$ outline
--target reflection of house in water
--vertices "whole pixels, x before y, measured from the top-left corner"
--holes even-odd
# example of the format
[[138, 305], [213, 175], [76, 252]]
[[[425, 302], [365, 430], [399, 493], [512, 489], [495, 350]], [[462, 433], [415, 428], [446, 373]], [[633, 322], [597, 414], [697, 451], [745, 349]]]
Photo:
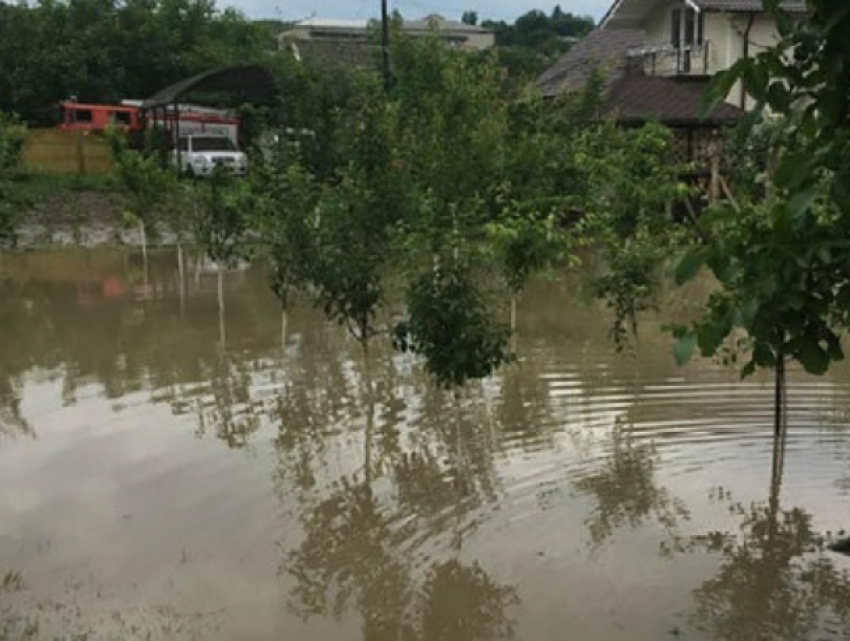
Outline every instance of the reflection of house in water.
[[[279, 35], [279, 48], [292, 51], [295, 56], [328, 57], [345, 61], [351, 64], [366, 66], [372, 65], [378, 52], [377, 25], [367, 20], [350, 20], [312, 18], [295, 23], [290, 29]], [[438, 38], [453, 48], [465, 50], [482, 50], [491, 48], [495, 43], [494, 33], [482, 27], [447, 19], [434, 13], [421, 19], [403, 22], [401, 29], [403, 33], [413, 36], [430, 36]]]

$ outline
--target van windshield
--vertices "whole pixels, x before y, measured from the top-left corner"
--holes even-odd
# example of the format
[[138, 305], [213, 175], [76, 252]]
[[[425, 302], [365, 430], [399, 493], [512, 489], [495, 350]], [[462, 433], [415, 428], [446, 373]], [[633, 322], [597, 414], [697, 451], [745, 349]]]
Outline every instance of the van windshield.
[[229, 138], [221, 136], [198, 136], [192, 138], [192, 151], [236, 151], [235, 145]]

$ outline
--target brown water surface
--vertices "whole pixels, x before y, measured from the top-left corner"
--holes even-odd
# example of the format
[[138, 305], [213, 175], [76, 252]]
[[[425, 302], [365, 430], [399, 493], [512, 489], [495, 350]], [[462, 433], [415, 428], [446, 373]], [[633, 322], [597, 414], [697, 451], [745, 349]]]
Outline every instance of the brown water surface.
[[[733, 369], [704, 360], [679, 369], [657, 319], [647, 318], [634, 351], [617, 355], [608, 338], [609, 319], [602, 308], [585, 303], [570, 280], [537, 283], [521, 298], [516, 363], [455, 397], [432, 386], [417, 361], [378, 344], [368, 362], [344, 331], [307, 308], [297, 309], [285, 323], [260, 269], [225, 274], [220, 314], [216, 271], [167, 251], [153, 255], [148, 271], [134, 252], [95, 250], [4, 256], [0, 265], [0, 639], [264, 639], [373, 640], [573, 639], [590, 641], [688, 639], [850, 639], [850, 559], [825, 551], [823, 541], [850, 525], [850, 370], [841, 367], [820, 380], [792, 372], [789, 433], [783, 447], [772, 439], [772, 387], [767, 377], [740, 381]], [[685, 317], [689, 302], [680, 296], [665, 303], [663, 318]]]

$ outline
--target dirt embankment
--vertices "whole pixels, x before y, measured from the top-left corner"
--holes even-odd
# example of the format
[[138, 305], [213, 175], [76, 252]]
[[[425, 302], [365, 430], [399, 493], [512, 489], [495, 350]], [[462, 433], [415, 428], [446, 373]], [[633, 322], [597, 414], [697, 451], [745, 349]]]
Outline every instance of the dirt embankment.
[[119, 193], [107, 191], [82, 191], [62, 190], [36, 199], [34, 205], [23, 215], [19, 229], [18, 247], [24, 249], [48, 246], [80, 245], [86, 246], [132, 244], [140, 244], [140, 234], [136, 225], [128, 225], [123, 201]]

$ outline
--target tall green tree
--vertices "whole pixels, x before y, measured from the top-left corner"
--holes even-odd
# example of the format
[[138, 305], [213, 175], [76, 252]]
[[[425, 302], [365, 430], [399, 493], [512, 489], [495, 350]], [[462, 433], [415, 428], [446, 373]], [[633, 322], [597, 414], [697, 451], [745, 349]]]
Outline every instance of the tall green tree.
[[780, 37], [775, 46], [753, 58], [743, 60], [715, 80], [713, 98], [721, 99], [738, 79], [757, 102], [757, 120], [769, 120], [784, 133], [776, 137], [765, 160], [762, 180], [766, 186], [765, 196], [748, 197], [718, 205], [702, 219], [703, 242], [694, 243], [678, 263], [678, 280], [687, 281], [703, 266], [708, 267], [720, 285], [709, 298], [705, 313], [690, 326], [678, 328], [680, 354], [685, 358], [695, 346], [707, 357], [726, 349], [742, 359], [745, 376], [762, 367], [777, 370], [777, 430], [785, 392], [783, 383], [786, 361], [797, 361], [811, 374], [823, 374], [832, 362], [844, 358], [840, 337], [850, 324], [850, 243], [843, 232], [850, 227], [850, 76], [845, 72], [850, 64], [850, 45], [845, 37], [850, 25], [850, 6], [834, 0], [809, 0], [807, 16], [798, 22], [784, 11], [779, 0], [766, 0], [765, 6], [777, 23]]
[[[316, 119], [315, 146], [332, 150], [318, 163], [310, 161], [301, 140], [278, 148], [288, 159], [275, 158], [263, 169], [270, 172], [259, 187], [269, 197], [264, 236], [269, 241], [274, 288], [284, 302], [293, 286], [305, 290], [333, 319], [346, 323], [363, 342], [390, 329], [396, 346], [423, 356], [426, 368], [442, 384], [450, 388], [487, 375], [510, 358], [504, 302], [516, 296], [533, 274], [570, 258], [570, 249], [608, 221], [607, 229], [631, 216], [646, 236], [658, 227], [675, 184], [672, 172], [658, 169], [666, 162], [667, 140], [657, 128], [627, 132], [588, 122], [596, 103], [592, 96], [552, 104], [531, 93], [516, 103], [505, 94], [498, 65], [442, 46], [437, 40], [397, 38], [393, 50], [395, 84], [385, 93], [375, 74], [361, 78], [354, 91], [325, 118]], [[597, 227], [574, 226], [580, 211], [598, 223]], [[622, 159], [622, 170], [605, 169], [604, 158]]]
[[56, 116], [56, 103], [71, 97], [90, 102], [111, 102], [126, 98], [146, 98], [162, 88], [185, 77], [220, 66], [265, 60], [276, 44], [266, 25], [254, 24], [233, 9], [219, 11], [210, 0], [73, 0], [65, 2], [41, 0], [32, 6], [0, 4], [0, 110], [16, 112], [28, 123], [43, 125], [52, 124]]

